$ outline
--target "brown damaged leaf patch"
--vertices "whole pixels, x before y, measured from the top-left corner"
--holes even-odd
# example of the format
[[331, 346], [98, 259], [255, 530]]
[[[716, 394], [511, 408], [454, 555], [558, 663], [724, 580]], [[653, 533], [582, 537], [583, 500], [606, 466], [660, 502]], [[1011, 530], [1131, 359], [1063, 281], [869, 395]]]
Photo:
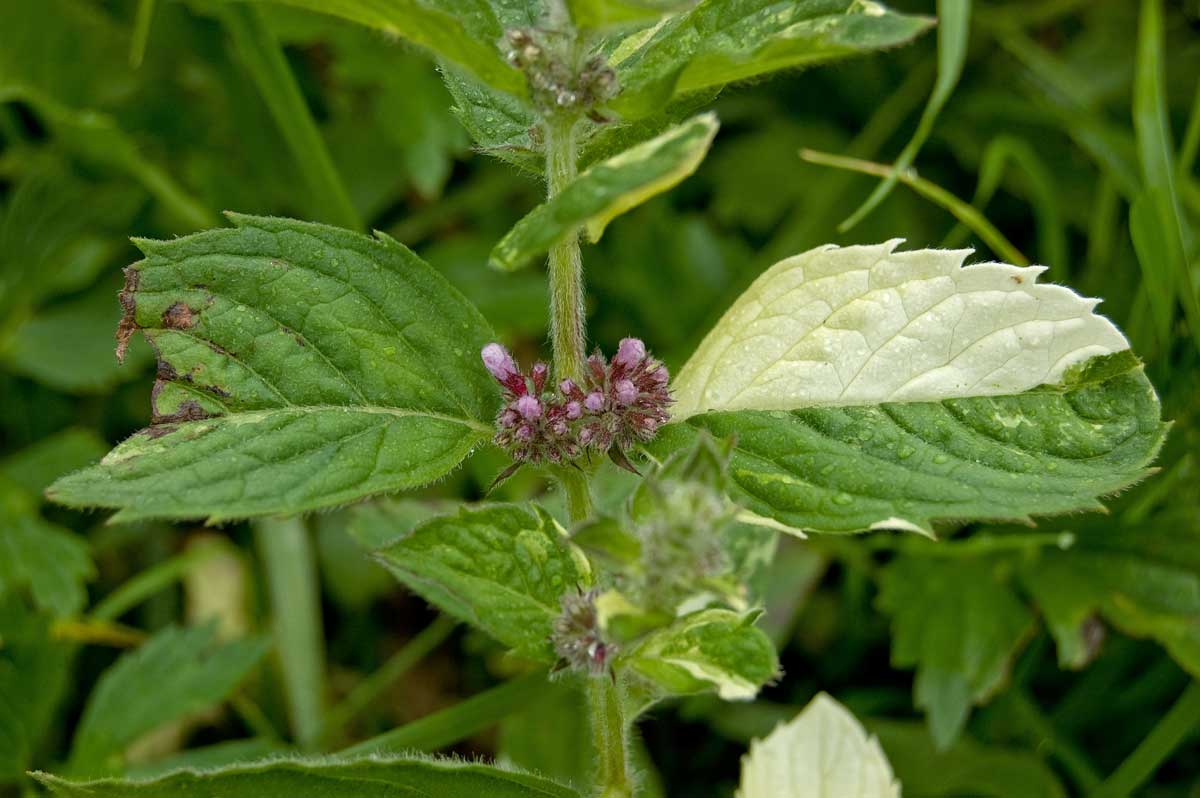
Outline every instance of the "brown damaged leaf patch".
[[140, 280], [140, 271], [133, 267], [128, 267], [123, 270], [125, 278], [124, 286], [118, 294], [118, 298], [122, 308], [123, 314], [116, 331], [116, 339], [117, 345], [115, 351], [116, 357], [119, 363], [123, 363], [130, 339], [139, 328], [136, 321], [136, 303], [135, 296]]
[[162, 325], [164, 329], [187, 330], [195, 326], [196, 322], [196, 311], [183, 302], [175, 302], [162, 313]]

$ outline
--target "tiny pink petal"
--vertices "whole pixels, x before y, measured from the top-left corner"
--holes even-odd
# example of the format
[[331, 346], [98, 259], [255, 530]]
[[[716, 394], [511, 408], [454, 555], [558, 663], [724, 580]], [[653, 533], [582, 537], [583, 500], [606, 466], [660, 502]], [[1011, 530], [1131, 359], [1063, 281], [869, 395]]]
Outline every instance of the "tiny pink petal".
[[626, 379], [617, 381], [615, 387], [615, 395], [618, 402], [623, 405], [631, 405], [636, 400], [638, 393], [637, 388], [632, 381]]
[[638, 338], [626, 338], [621, 340], [617, 353], [613, 359], [613, 363], [627, 369], [633, 369], [646, 357], [646, 349], [644, 343]]
[[533, 420], [539, 418], [542, 414], [542, 407], [540, 402], [537, 398], [527, 395], [519, 398], [516, 403], [516, 410], [525, 420]]

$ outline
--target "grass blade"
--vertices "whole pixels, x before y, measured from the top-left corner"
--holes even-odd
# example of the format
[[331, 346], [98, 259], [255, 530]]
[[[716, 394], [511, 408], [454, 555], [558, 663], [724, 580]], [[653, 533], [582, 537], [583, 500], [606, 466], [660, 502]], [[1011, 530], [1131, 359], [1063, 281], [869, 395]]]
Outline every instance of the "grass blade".
[[998, 255], [1007, 262], [1019, 266], [1030, 265], [1029, 259], [1017, 248], [975, 208], [939, 186], [914, 174], [911, 170], [899, 171], [888, 165], [824, 153], [809, 149], [802, 149], [799, 156], [808, 162], [880, 177], [887, 177], [894, 173], [897, 180], [946, 210], [975, 233]]
[[[1051, 276], [1062, 280], [1069, 265], [1066, 227], [1059, 207], [1053, 175], [1028, 141], [1014, 136], [997, 136], [988, 145], [981, 160], [977, 189], [971, 204], [982, 212], [999, 187], [1009, 163], [1016, 164], [1025, 178], [1037, 224], [1039, 258], [1040, 262], [1051, 267]], [[941, 246], [952, 249], [960, 247], [968, 237], [967, 227], [961, 224], [948, 234]]]
[[321, 216], [320, 220], [359, 232], [365, 226], [354, 206], [279, 44], [264, 22], [258, 9], [240, 4], [221, 6], [221, 18], [233, 40], [236, 48], [270, 112], [310, 191], [314, 210]]
[[156, 0], [139, 0], [134, 23], [134, 28], [131, 40], [129, 58], [130, 66], [136, 69], [141, 66], [146, 52], [151, 26], [156, 8]]
[[938, 73], [934, 88], [914, 134], [895, 162], [893, 172], [878, 185], [860, 207], [837, 228], [844, 233], [855, 226], [888, 196], [898, 180], [898, 173], [910, 167], [923, 144], [931, 133], [937, 118], [961, 77], [968, 47], [971, 9], [971, 0], [937, 0], [938, 28]]
[[[1175, 181], [1174, 155], [1167, 111], [1165, 82], [1163, 16], [1161, 0], [1142, 0], [1136, 60], [1133, 112], [1137, 146], [1146, 197], [1152, 208], [1167, 259], [1163, 266], [1168, 271], [1160, 276], [1172, 288], [1171, 295], [1180, 299], [1194, 341], [1200, 348], [1200, 302], [1191, 275], [1187, 251], [1188, 233], [1181, 209]], [[1143, 263], [1145, 269], [1152, 265]]]
[[493, 725], [524, 706], [538, 693], [545, 690], [546, 672], [539, 670], [497, 686], [456, 704], [447, 709], [436, 712], [344, 750], [339, 754], [344, 756], [372, 753], [378, 754], [405, 751], [431, 751], [453, 744]]

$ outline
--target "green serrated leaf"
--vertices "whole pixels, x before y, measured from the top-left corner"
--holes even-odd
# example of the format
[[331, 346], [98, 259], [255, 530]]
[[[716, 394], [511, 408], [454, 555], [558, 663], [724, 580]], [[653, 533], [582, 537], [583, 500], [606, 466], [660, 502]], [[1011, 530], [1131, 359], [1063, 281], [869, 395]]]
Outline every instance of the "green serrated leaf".
[[671, 696], [714, 691], [724, 700], [751, 700], [764, 684], [778, 674], [779, 665], [773, 645], [767, 636], [754, 625], [755, 614], [741, 614], [721, 609], [708, 609], [679, 618], [671, 625], [650, 634], [627, 653], [620, 656], [618, 662], [651, 682], [657, 690]]
[[707, 113], [696, 117], [630, 149], [590, 167], [552, 199], [536, 208], [519, 222], [496, 246], [491, 255], [491, 265], [502, 270], [515, 270], [586, 225], [589, 239], [597, 242], [612, 219], [676, 185], [695, 171], [706, 154], [719, 126], [715, 114]]
[[85, 583], [96, 575], [86, 542], [66, 529], [43, 520], [38, 514], [35, 501], [18, 486], [0, 477], [0, 598], [5, 598], [21, 590], [28, 590], [37, 606], [60, 616], [74, 615], [86, 602]]
[[67, 686], [70, 656], [68, 645], [52, 640], [50, 619], [30, 611], [18, 597], [0, 596], [0, 733], [0, 785], [22, 779], [53, 718], [54, 711]]
[[540, 178], [545, 172], [545, 158], [533, 141], [529, 131], [539, 125], [538, 119], [533, 109], [513, 95], [496, 90], [450, 65], [444, 65], [441, 70], [445, 84], [454, 99], [452, 110], [480, 150]]
[[983, 798], [1066, 798], [1067, 794], [1054, 771], [1039, 754], [1031, 750], [984, 745], [964, 735], [948, 750], [938, 751], [923, 724], [913, 722], [869, 719], [865, 723], [867, 730], [875, 735], [894, 767], [906, 794], [934, 798], [956, 798], [968, 795]]
[[648, 30], [634, 33], [614, 51], [612, 60], [622, 90], [610, 105], [628, 119], [640, 118], [656, 112], [673, 97], [784, 69], [803, 67], [904, 44], [933, 25], [931, 18], [895, 13], [874, 0], [826, 0], [782, 5], [768, 0], [705, 0], [689, 11], [673, 17]]
[[986, 264], [961, 267], [965, 252], [925, 250], [895, 254], [895, 242], [878, 246], [819, 249], [779, 263], [756, 281], [712, 330], [675, 380], [676, 419], [650, 448], [660, 456], [689, 444], [699, 430], [737, 441], [730, 468], [733, 498], [750, 510], [795, 528], [832, 533], [887, 527], [931, 533], [933, 520], [1008, 518], [1100, 508], [1097, 500], [1143, 478], [1165, 435], [1157, 397], [1119, 330], [1092, 311], [1096, 304], [1058, 286], [1036, 284], [1041, 268]]
[[949, 747], [961, 733], [972, 705], [984, 702], [1004, 683], [1016, 652], [1033, 630], [1034, 616], [1017, 597], [994, 560], [985, 559], [941, 559], [904, 554], [885, 568], [880, 581], [879, 608], [892, 617], [892, 665], [901, 668], [917, 668], [914, 690], [916, 705], [926, 710], [933, 739], [940, 750]]
[[215, 644], [215, 627], [210, 625], [185, 629], [172, 627], [160, 632], [137, 650], [123, 656], [102, 675], [91, 695], [75, 733], [67, 768], [74, 776], [95, 776], [115, 772], [122, 768], [123, 750], [142, 735], [171, 720], [205, 709], [227, 697], [267, 652], [269, 645], [262, 639], [246, 639], [223, 644]]
[[381, 31], [390, 36], [404, 39], [462, 67], [497, 89], [519, 96], [525, 94], [525, 81], [521, 74], [504, 60], [498, 46], [504, 30], [491, 4], [483, 0], [392, 0], [382, 3], [365, 0], [254, 0], [301, 8], [346, 19]]
[[455, 515], [437, 517], [417, 526], [411, 533], [380, 550], [376, 555], [398, 578], [441, 609], [481, 629], [524, 656], [549, 662], [556, 660], [549, 638], [553, 621], [561, 612], [560, 597], [568, 592], [588, 588], [593, 577], [584, 555], [568, 542], [565, 531], [541, 508], [528, 509], [514, 505], [485, 505], [475, 509], [463, 508]]
[[477, 351], [495, 337], [477, 311], [424, 262], [387, 236], [372, 238], [324, 226], [281, 219], [231, 215], [237, 228], [211, 231], [166, 242], [139, 241], [147, 257], [128, 270], [122, 335], [140, 328], [160, 355], [159, 379], [153, 393], [154, 425], [123, 443], [97, 466], [61, 479], [48, 490], [52, 499], [68, 505], [120, 508], [116, 519], [208, 517], [211, 521], [310, 510], [431, 482], [454, 468], [472, 448], [490, 437], [497, 393], [477, 361]]
[[402, 795], [434, 795], [445, 798], [580, 798], [573, 790], [541, 777], [479, 764], [425, 758], [372, 756], [361, 758], [275, 759], [205, 771], [182, 771], [149, 781], [114, 780], [71, 781], [40, 772], [34, 776], [55, 795], [101, 798], [168, 798], [184, 794], [198, 798], [293, 798], [298, 795], [319, 795], [331, 798], [381, 798]]

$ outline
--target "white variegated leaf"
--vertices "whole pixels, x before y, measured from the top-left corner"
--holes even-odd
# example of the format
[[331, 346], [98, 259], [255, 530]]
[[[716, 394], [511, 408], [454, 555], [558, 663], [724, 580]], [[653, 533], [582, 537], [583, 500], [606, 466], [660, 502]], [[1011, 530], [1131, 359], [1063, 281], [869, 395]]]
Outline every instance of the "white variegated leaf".
[[846, 708], [825, 693], [821, 693], [793, 720], [779, 726], [766, 738], [752, 742], [749, 754], [743, 757], [741, 782], [735, 798], [892, 798], [901, 798], [900, 785], [895, 779], [890, 765], [877, 740], [867, 734], [863, 727]]
[[898, 239], [880, 245], [840, 247], [827, 245], [777, 263], [752, 284], [712, 330], [675, 380], [676, 419], [711, 410], [773, 410], [825, 405], [858, 405], [1014, 394], [1059, 381], [1068, 368], [1096, 356], [1128, 349], [1127, 341], [1111, 322], [1093, 312], [1099, 300], [1082, 298], [1066, 287], [1035, 282], [1046, 267], [985, 263], [962, 266], [970, 250], [921, 250], [897, 252]]

